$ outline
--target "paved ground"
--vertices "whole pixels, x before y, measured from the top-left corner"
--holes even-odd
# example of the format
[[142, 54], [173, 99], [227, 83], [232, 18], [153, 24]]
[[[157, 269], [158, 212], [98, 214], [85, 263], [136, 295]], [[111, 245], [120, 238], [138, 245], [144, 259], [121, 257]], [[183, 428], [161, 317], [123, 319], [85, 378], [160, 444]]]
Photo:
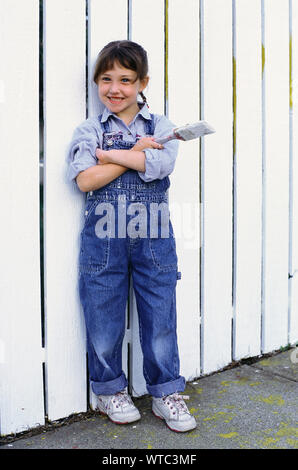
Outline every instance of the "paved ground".
[[201, 378], [187, 385], [185, 393], [191, 397], [187, 404], [192, 414], [196, 417], [198, 424], [197, 429], [187, 433], [175, 433], [169, 430], [162, 421], [154, 417], [151, 411], [151, 398], [147, 396], [134, 400], [142, 415], [141, 421], [128, 425], [115, 425], [107, 418], [96, 413], [83, 414], [78, 421], [48, 430], [42, 430], [37, 434], [2, 440], [1, 450], [10, 449], [173, 449], [298, 449], [298, 363], [292, 360], [294, 348], [249, 365], [246, 364]]

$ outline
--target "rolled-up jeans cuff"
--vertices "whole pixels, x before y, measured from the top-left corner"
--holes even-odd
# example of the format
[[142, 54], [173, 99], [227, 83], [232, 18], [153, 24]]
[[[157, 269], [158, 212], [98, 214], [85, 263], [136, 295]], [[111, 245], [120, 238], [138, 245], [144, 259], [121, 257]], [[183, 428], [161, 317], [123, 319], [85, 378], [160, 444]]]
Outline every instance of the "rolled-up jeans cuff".
[[123, 373], [118, 377], [110, 381], [104, 382], [99, 382], [91, 381], [91, 387], [93, 392], [97, 395], [113, 395], [119, 392], [127, 387], [128, 383], [124, 373]]
[[147, 384], [147, 389], [150, 394], [154, 397], [159, 398], [175, 393], [179, 392], [183, 392], [185, 389], [185, 378], [181, 376], [179, 376], [176, 380], [168, 382], [161, 384], [151, 385]]

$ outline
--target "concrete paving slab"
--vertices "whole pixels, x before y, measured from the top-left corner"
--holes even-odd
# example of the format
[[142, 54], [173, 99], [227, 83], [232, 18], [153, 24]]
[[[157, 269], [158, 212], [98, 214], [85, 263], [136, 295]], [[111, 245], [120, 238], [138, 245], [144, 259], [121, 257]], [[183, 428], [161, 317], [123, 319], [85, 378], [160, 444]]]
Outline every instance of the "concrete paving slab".
[[289, 363], [289, 350], [269, 359], [263, 359], [252, 365], [243, 365], [200, 378], [188, 384], [184, 394], [189, 395], [188, 406], [192, 414], [197, 418], [198, 428], [188, 433], [175, 433], [168, 429], [164, 422], [154, 417], [151, 411], [151, 397], [147, 396], [134, 399], [136, 405], [139, 409], [142, 417], [140, 421], [129, 425], [116, 425], [107, 418], [96, 413], [90, 413], [79, 421], [31, 436], [25, 436], [8, 443], [4, 442], [0, 449], [152, 449], [298, 449], [298, 391], [297, 374], [298, 364]]
[[298, 348], [292, 348], [289, 350], [270, 357], [262, 359], [256, 363], [251, 365], [252, 366], [265, 371], [282, 376], [291, 380], [298, 382]]
[[205, 436], [208, 444], [211, 448], [247, 448], [251, 449], [284, 448], [298, 448], [298, 384], [276, 375], [271, 375], [265, 371], [245, 365], [240, 367], [214, 375], [198, 381], [194, 388], [201, 395], [200, 406], [198, 411], [201, 434]]

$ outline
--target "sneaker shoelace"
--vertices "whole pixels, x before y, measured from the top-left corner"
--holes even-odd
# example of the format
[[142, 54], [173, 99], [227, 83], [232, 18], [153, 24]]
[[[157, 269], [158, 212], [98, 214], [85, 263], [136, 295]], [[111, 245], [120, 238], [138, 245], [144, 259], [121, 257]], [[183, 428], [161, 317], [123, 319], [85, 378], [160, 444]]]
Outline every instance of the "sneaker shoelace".
[[113, 396], [112, 401], [115, 405], [116, 403], [116, 408], [117, 408], [122, 405], [124, 406], [126, 405], [130, 405], [131, 403], [131, 401], [129, 395], [125, 392], [127, 391], [121, 391], [119, 392]]
[[176, 393], [163, 397], [163, 401], [168, 405], [170, 406], [170, 409], [176, 408], [179, 414], [180, 411], [186, 413], [190, 414], [188, 409], [184, 401], [189, 399], [189, 396], [185, 395], [183, 396]]

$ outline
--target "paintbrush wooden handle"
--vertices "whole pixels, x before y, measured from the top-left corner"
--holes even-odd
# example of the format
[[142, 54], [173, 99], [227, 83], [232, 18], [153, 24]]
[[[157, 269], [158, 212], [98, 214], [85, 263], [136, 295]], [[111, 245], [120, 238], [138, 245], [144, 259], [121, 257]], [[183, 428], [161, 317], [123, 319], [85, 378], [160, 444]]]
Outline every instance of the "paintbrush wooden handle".
[[165, 137], [161, 137], [153, 140], [158, 143], [163, 144], [169, 141], [178, 138], [173, 134], [170, 135]]

